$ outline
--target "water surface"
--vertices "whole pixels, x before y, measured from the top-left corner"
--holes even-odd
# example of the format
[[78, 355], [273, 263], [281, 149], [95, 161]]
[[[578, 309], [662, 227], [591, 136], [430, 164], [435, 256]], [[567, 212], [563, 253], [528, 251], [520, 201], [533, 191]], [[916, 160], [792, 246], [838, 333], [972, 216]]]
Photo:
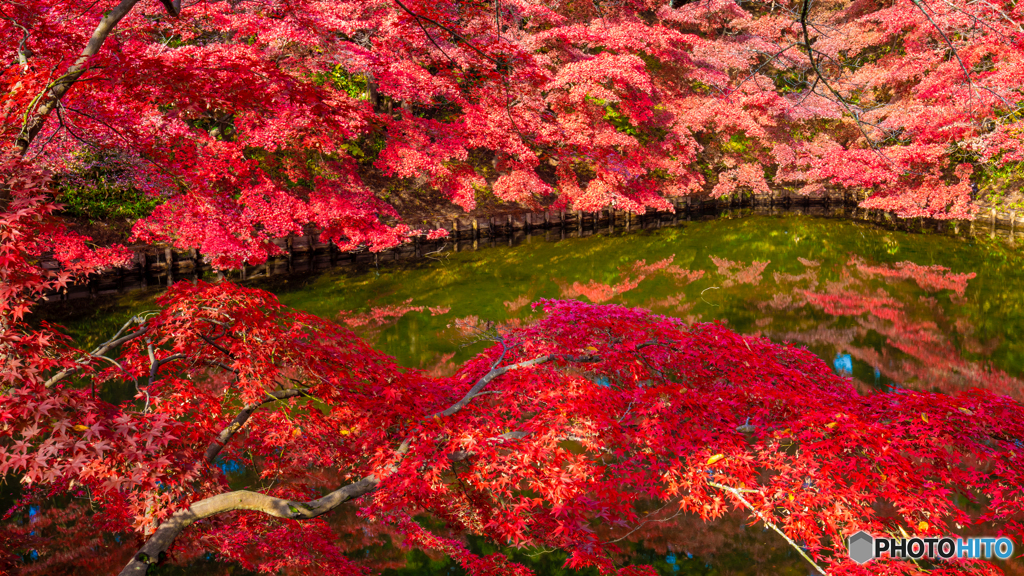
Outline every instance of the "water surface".
[[347, 324], [405, 365], [445, 372], [480, 349], [464, 346], [452, 324], [478, 321], [527, 322], [536, 314], [529, 304], [543, 298], [576, 298], [592, 302], [643, 307], [692, 322], [719, 321], [738, 331], [807, 347], [840, 373], [851, 375], [867, 389], [895, 386], [940, 390], [980, 387], [1021, 398], [1024, 390], [1024, 258], [1018, 248], [1001, 242], [887, 230], [865, 223], [792, 215], [781, 217], [755, 216], [687, 223], [671, 228], [546, 242], [536, 238], [516, 246], [441, 253], [428, 263], [388, 264], [358, 273], [335, 270], [308, 281], [278, 284], [274, 288], [284, 304]]

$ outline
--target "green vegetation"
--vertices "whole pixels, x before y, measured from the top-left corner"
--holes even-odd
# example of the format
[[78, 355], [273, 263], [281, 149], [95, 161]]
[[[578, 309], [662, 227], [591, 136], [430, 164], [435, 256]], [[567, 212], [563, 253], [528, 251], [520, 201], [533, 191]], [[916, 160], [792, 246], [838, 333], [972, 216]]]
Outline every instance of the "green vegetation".
[[94, 188], [85, 186], [61, 189], [56, 201], [64, 204], [64, 213], [71, 216], [93, 220], [123, 219], [135, 220], [149, 215], [160, 202], [158, 199], [150, 197], [135, 189], [111, 184], [101, 179]]
[[63, 175], [58, 180], [56, 201], [64, 205], [64, 214], [93, 221], [116, 220], [135, 220], [149, 215], [163, 200], [151, 196], [135, 187], [126, 177], [128, 169], [125, 165], [127, 161], [104, 152], [96, 152], [80, 155], [77, 169], [71, 173]]
[[1020, 193], [1021, 186], [1024, 185], [1024, 162], [1008, 162], [1004, 164], [996, 162], [990, 162], [979, 167], [976, 179], [979, 192], [978, 200], [984, 201], [999, 208], [1007, 210], [1024, 210], [1024, 194]]
[[313, 81], [319, 85], [322, 85], [329, 82], [333, 86], [346, 92], [354, 99], [363, 100], [367, 100], [367, 81], [364, 75], [350, 73], [339, 64], [334, 67], [331, 71], [313, 74]]

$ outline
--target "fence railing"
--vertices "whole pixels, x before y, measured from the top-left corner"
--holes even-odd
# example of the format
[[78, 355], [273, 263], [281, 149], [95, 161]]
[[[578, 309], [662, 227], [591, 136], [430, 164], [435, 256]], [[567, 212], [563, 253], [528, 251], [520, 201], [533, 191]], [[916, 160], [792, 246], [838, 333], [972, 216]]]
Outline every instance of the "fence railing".
[[[378, 265], [387, 262], [425, 259], [445, 250], [459, 251], [520, 241], [543, 235], [547, 241], [607, 232], [660, 228], [699, 218], [721, 217], [739, 209], [758, 214], [798, 213], [890, 223], [912, 229], [975, 235], [985, 233], [1013, 238], [1024, 221], [1024, 213], [1004, 212], [985, 207], [974, 222], [927, 220], [899, 220], [884, 212], [856, 207], [863, 197], [848, 193], [821, 197], [775, 195], [746, 197], [738, 200], [724, 201], [687, 197], [672, 199], [675, 211], [648, 212], [642, 216], [615, 210], [604, 210], [597, 212], [551, 211], [478, 218], [469, 217], [433, 222], [431, 228], [448, 230], [448, 238], [428, 241], [423, 237], [413, 238], [409, 243], [378, 253], [365, 251], [341, 252], [332, 244], [319, 243], [315, 235], [289, 237], [274, 241], [285, 253], [258, 265], [248, 265], [227, 274], [235, 281], [284, 274], [305, 274], [340, 266]], [[60, 292], [46, 295], [47, 301], [89, 298], [172, 284], [181, 280], [193, 280], [220, 276], [196, 250], [176, 251], [169, 247], [137, 246], [130, 265], [93, 276], [89, 282], [70, 286]], [[56, 261], [43, 265], [56, 269]]]

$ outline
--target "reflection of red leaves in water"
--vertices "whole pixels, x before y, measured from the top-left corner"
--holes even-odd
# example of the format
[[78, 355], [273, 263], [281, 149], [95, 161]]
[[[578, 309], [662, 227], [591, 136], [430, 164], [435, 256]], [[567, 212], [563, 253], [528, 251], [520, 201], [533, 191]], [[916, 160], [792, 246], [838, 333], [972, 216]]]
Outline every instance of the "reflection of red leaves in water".
[[373, 308], [368, 312], [358, 313], [344, 310], [338, 313], [338, 320], [351, 328], [366, 327], [360, 332], [362, 336], [372, 339], [380, 335], [384, 328], [394, 325], [404, 316], [412, 312], [420, 312], [429, 311], [432, 317], [450, 312], [450, 307], [443, 306], [435, 307], [410, 305], [412, 298], [398, 305], [387, 305]]
[[649, 309], [657, 311], [666, 311], [677, 316], [690, 311], [694, 306], [696, 302], [687, 302], [684, 294], [680, 293], [675, 295], [662, 298], [649, 300], [644, 306]]
[[587, 284], [582, 284], [576, 281], [571, 285], [555, 279], [560, 288], [562, 298], [577, 298], [580, 296], [584, 296], [594, 303], [603, 303], [620, 294], [636, 288], [645, 276], [640, 277], [623, 281], [613, 285], [604, 284], [592, 280]]
[[[820, 326], [810, 331], [772, 333], [773, 338], [812, 344], [828, 344], [874, 367], [887, 377], [906, 387], [950, 391], [972, 388], [982, 388], [1019, 399], [1024, 398], [1024, 382], [992, 367], [988, 363], [969, 360], [962, 357], [960, 349], [987, 354], [998, 348], [998, 340], [983, 344], [971, 337], [974, 329], [966, 318], [957, 318], [951, 322], [945, 320], [936, 298], [923, 295], [903, 303], [882, 289], [872, 293], [864, 281], [879, 275], [890, 282], [912, 281], [925, 291], [951, 290], [962, 299], [969, 280], [975, 277], [974, 273], [954, 274], [942, 266], [921, 266], [910, 262], [873, 266], [855, 256], [848, 261], [852, 274], [845, 270], [842, 281], [829, 283], [824, 293], [796, 289], [793, 294], [802, 295], [806, 302], [795, 302], [797, 298], [777, 293], [760, 307], [794, 310], [806, 303], [832, 316], [856, 318], [857, 327], [842, 329]], [[872, 332], [886, 337], [886, 345], [881, 351], [855, 343], [868, 337]], [[949, 337], [954, 331], [964, 336], [961, 343], [954, 343]]]
[[[683, 286], [700, 278], [705, 274], [702, 270], [692, 271], [671, 265], [675, 254], [665, 259], [649, 264], [644, 260], [639, 260], [627, 267], [620, 268], [621, 281], [615, 284], [606, 284], [592, 280], [585, 284], [576, 281], [570, 285], [565, 281], [557, 278], [552, 280], [559, 286], [562, 298], [576, 298], [583, 296], [595, 303], [603, 303], [619, 295], [634, 289], [648, 276], [656, 272], [661, 271], [674, 276]], [[512, 303], [506, 302], [507, 307]]]
[[482, 328], [482, 324], [479, 317], [475, 315], [470, 315], [465, 317], [455, 319], [448, 327], [456, 329], [460, 333], [465, 336], [477, 333]]
[[868, 313], [894, 322], [901, 318], [899, 310], [902, 306], [901, 302], [886, 296], [865, 296], [860, 294], [849, 292], [834, 294], [821, 294], [810, 291], [799, 291], [805, 296], [808, 303], [818, 307], [829, 314], [837, 316], [855, 316]]
[[797, 275], [777, 272], [773, 273], [773, 278], [777, 284], [781, 284], [784, 282], [792, 282], [809, 281], [811, 286], [815, 286], [818, 281], [818, 271], [813, 269], [808, 269], [802, 274]]
[[671, 266], [665, 269], [665, 272], [675, 277], [680, 286], [684, 286], [701, 278], [705, 275], [705, 270], [688, 270], [675, 266]]
[[953, 290], [959, 297], [964, 295], [968, 281], [976, 277], [976, 273], [951, 274], [948, 268], [936, 265], [932, 266], [921, 266], [909, 261], [899, 262], [889, 266], [869, 266], [862, 260], [855, 256], [850, 260], [849, 265], [854, 266], [863, 274], [869, 276], [879, 275], [887, 279], [896, 280], [909, 279], [913, 280], [923, 289], [928, 291]]
[[424, 362], [423, 370], [426, 375], [433, 378], [445, 378], [451, 376], [457, 370], [458, 365], [451, 360], [455, 357], [455, 352], [438, 354], [432, 364], [428, 365]]
[[755, 261], [746, 267], [741, 263], [711, 256], [711, 260], [717, 267], [717, 272], [725, 278], [721, 287], [729, 287], [738, 284], [750, 284], [756, 286], [761, 282], [762, 278], [761, 276], [770, 261], [763, 262]]
[[355, 313], [348, 311], [339, 312], [339, 320], [351, 327], [370, 325], [384, 326], [395, 323], [401, 317], [411, 312], [422, 312], [426, 310], [433, 316], [441, 315], [450, 311], [450, 307], [444, 307], [410, 306], [411, 298], [400, 305], [387, 305], [373, 308], [367, 313]]
[[523, 294], [513, 300], [509, 301], [505, 301], [504, 304], [509, 310], [509, 312], [513, 312], [527, 305], [531, 300], [528, 294]]
[[477, 315], [471, 315], [456, 319], [451, 323], [446, 326], [455, 330], [459, 336], [463, 337], [478, 336], [490, 329], [512, 329], [521, 327], [527, 325], [529, 321], [519, 318], [510, 318], [500, 322], [490, 321], [482, 321]]
[[645, 276], [657, 271], [669, 269], [675, 255], [673, 255], [667, 258], [649, 265], [646, 264], [646, 260], [639, 260], [632, 264], [632, 266], [627, 269], [627, 273], [639, 274], [640, 275]]
[[794, 299], [792, 294], [786, 293], [774, 293], [772, 299], [765, 302], [758, 303], [758, 308], [763, 311], [768, 305], [778, 310], [788, 310], [798, 308], [805, 305], [806, 301], [801, 301], [797, 304], [794, 304]]

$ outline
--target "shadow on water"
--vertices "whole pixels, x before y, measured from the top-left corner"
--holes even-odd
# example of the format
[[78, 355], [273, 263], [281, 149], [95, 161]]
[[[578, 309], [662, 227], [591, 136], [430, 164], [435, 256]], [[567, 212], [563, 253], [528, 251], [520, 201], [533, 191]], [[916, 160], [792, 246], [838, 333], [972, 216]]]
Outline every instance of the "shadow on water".
[[[347, 325], [405, 365], [444, 375], [481, 348], [462, 345], [459, 326], [492, 320], [520, 326], [538, 315], [530, 304], [544, 298], [568, 298], [646, 308], [691, 322], [719, 321], [739, 332], [806, 346], [839, 373], [851, 376], [864, 394], [896, 387], [946, 391], [977, 387], [1023, 399], [1024, 388], [1024, 257], [1016, 246], [1003, 241], [901, 231], [855, 222], [805, 216], [757, 216], [681, 223], [674, 227], [573, 238], [520, 237], [513, 245], [439, 250], [428, 259], [332, 270], [314, 277], [281, 276], [249, 282], [277, 293], [283, 303]], [[710, 575], [809, 574], [809, 567], [775, 535], [728, 516], [710, 527], [695, 519], [663, 513], [633, 532], [606, 529], [608, 541], [620, 539], [622, 561], [652, 563], [662, 575]], [[348, 511], [340, 511], [329, 520], [345, 541], [351, 557], [369, 561], [371, 570], [395, 575], [463, 573], [451, 560], [397, 547], [385, 530], [365, 526]], [[135, 312], [154, 307], [152, 293], [137, 293], [114, 304], [74, 310], [51, 308], [42, 314], [66, 325], [81, 347], [93, 346]], [[556, 552], [521, 550], [510, 554], [543, 575], [562, 574], [565, 557]], [[211, 564], [209, 557], [193, 557], [187, 574], [241, 574], [236, 568]], [[479, 553], [497, 551], [490, 543], [470, 538], [470, 546]], [[230, 470], [236, 484], [246, 484], [245, 470]], [[1016, 564], [1004, 567], [1008, 574], [1022, 573]]]

